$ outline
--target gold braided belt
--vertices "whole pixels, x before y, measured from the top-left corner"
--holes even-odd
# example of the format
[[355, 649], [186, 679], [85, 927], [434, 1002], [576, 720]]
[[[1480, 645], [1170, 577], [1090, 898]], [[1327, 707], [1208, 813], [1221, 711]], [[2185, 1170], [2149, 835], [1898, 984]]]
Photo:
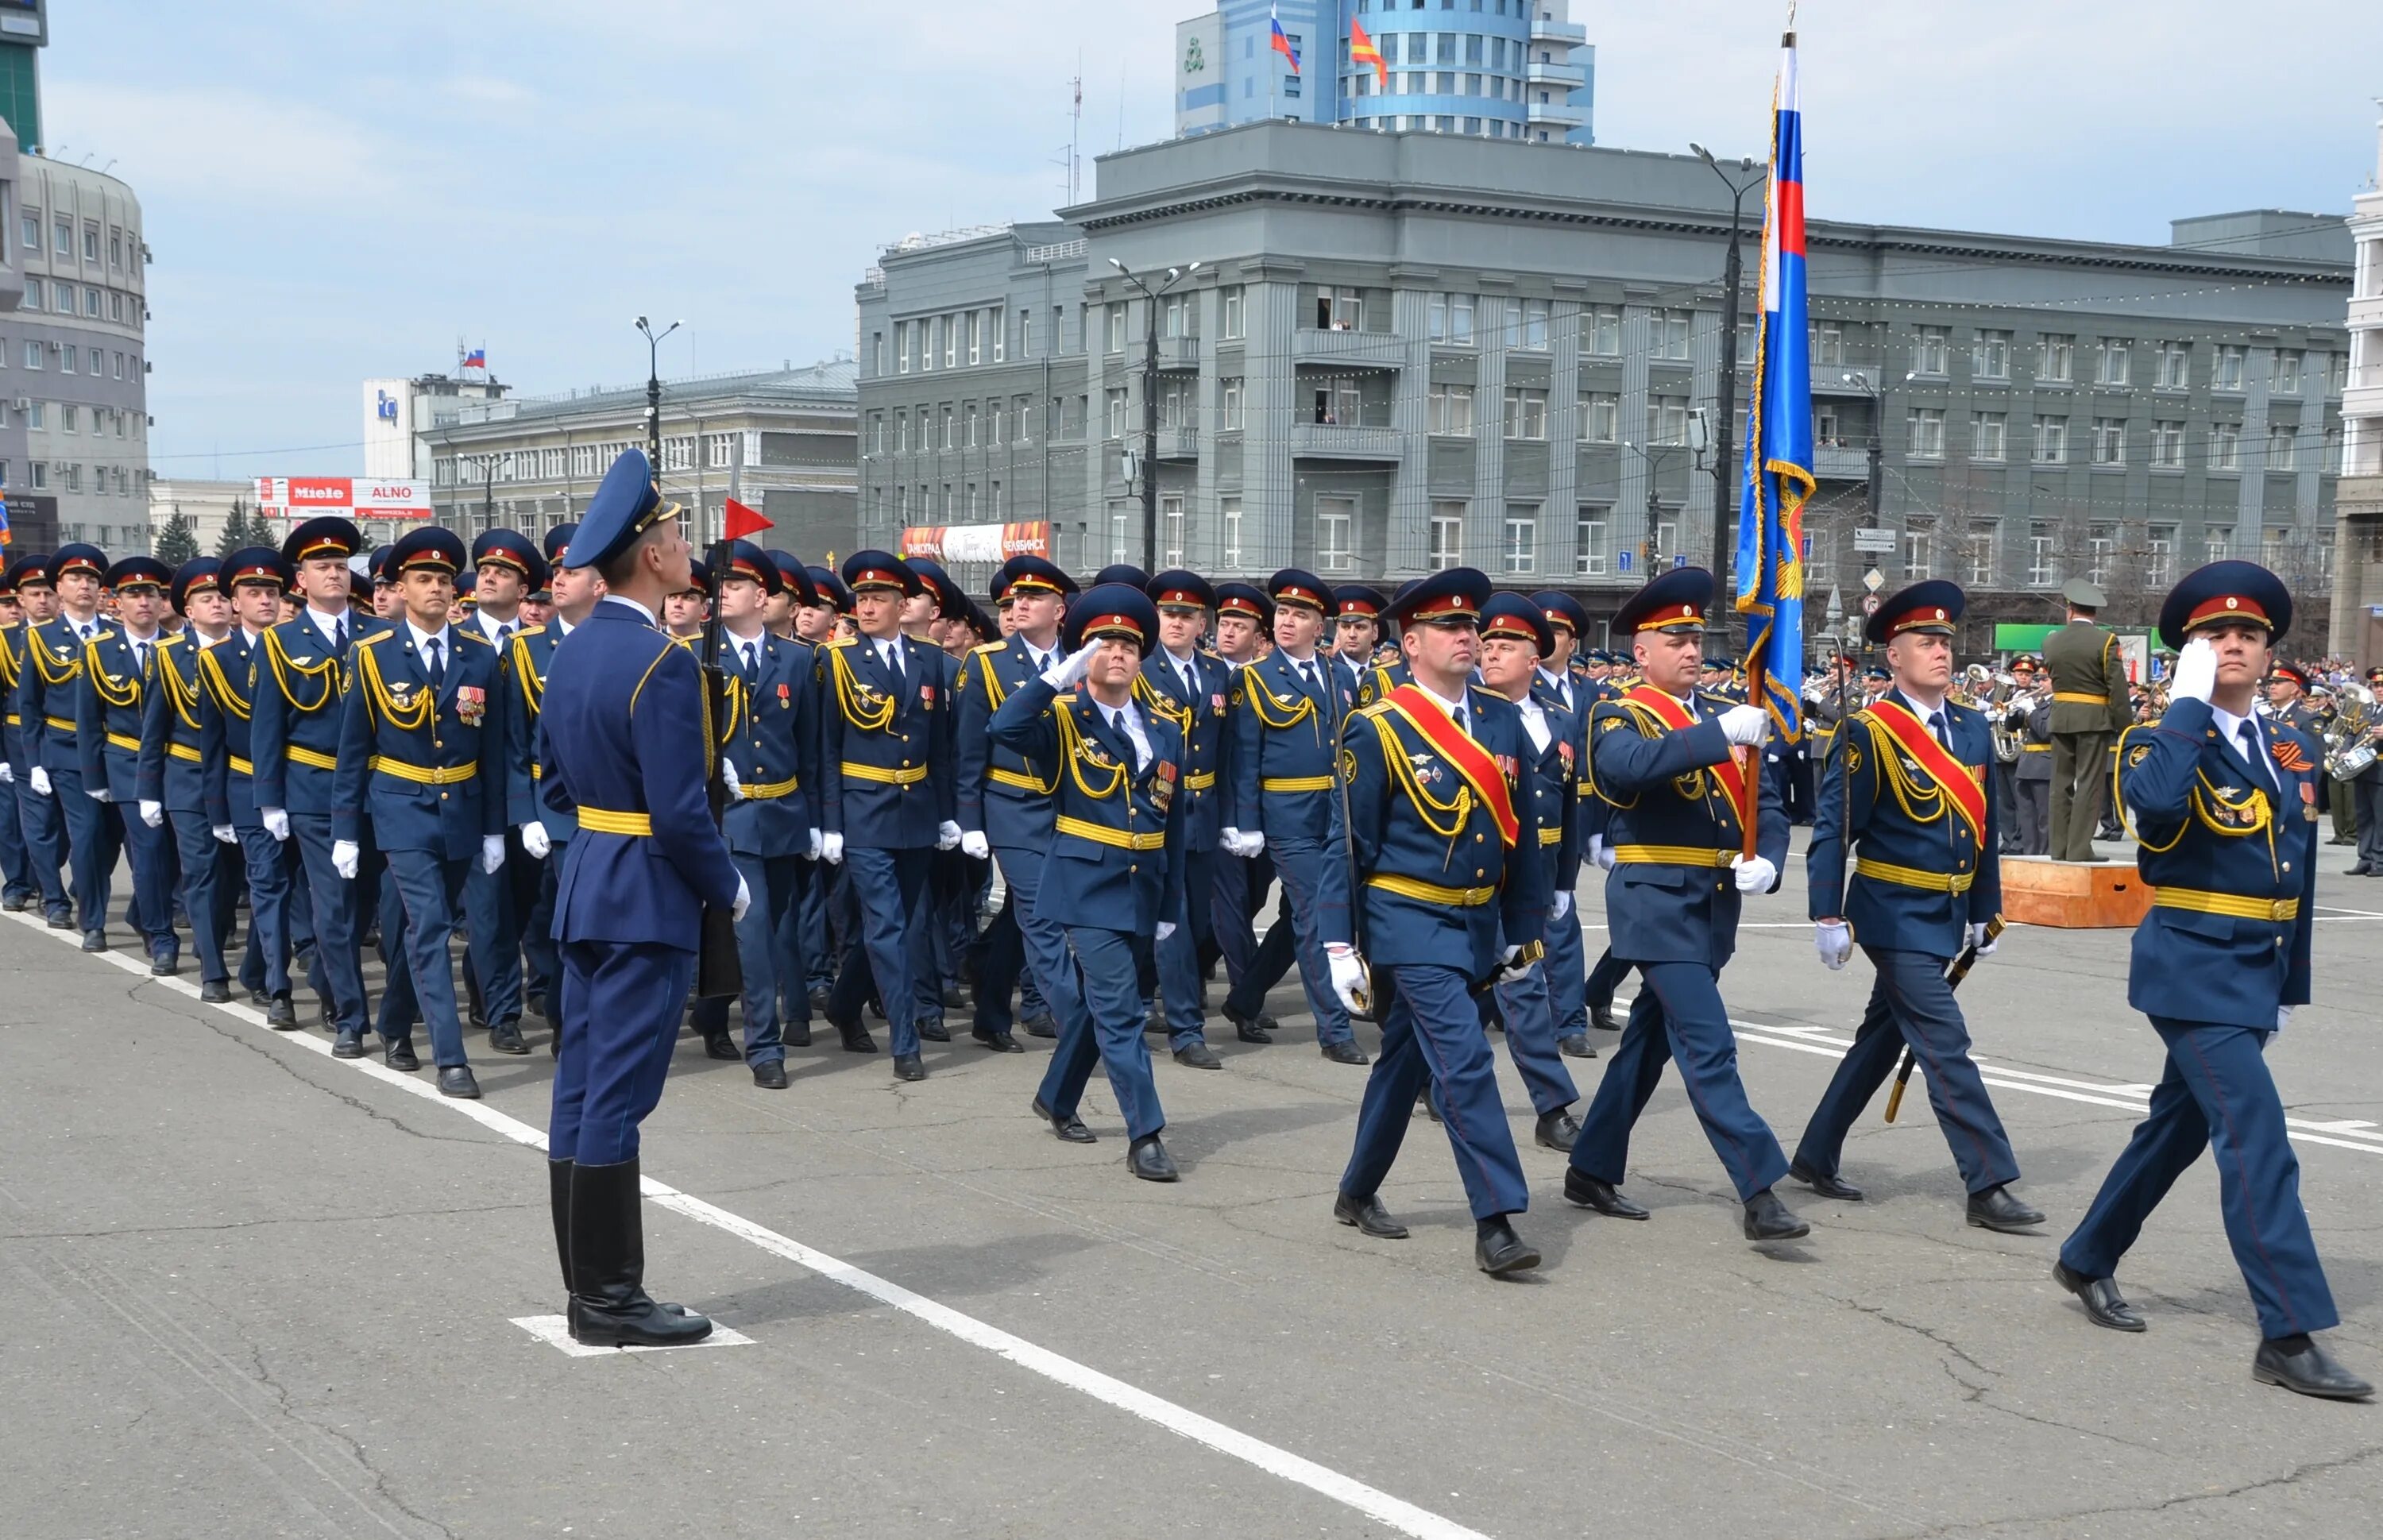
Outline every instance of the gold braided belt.
[[480, 765], [475, 761], [454, 767], [422, 767], [389, 756], [374, 755], [368, 761], [371, 770], [421, 784], [431, 785], [452, 785], [470, 781], [477, 775]]
[[1114, 847], [1140, 851], [1160, 850], [1165, 846], [1164, 832], [1130, 832], [1064, 815], [1055, 819], [1055, 827], [1057, 832]]
[[652, 833], [650, 815], [644, 812], [626, 812], [582, 807], [577, 809], [578, 821], [583, 831], [635, 837], [650, 837]]
[[875, 783], [907, 786], [923, 782], [929, 772], [924, 765], [904, 769], [886, 769], [848, 761], [840, 761], [839, 769], [846, 778]]
[[1262, 781], [1262, 790], [1266, 793], [1295, 794], [1319, 792], [1330, 789], [1334, 783], [1329, 774], [1308, 777], [1285, 777], [1266, 778]]
[[2168, 887], [2155, 888], [2153, 901], [2155, 906], [2283, 924], [2296, 920], [2300, 911], [2299, 898], [2265, 899], [2207, 891]]
[[1611, 848], [1617, 864], [1647, 864], [1720, 869], [1729, 867], [1741, 854], [1740, 850], [1648, 844], [1622, 844]]
[[1492, 901], [1499, 890], [1494, 887], [1457, 888], [1443, 886], [1393, 874], [1377, 874], [1365, 880], [1368, 887], [1424, 902], [1459, 907], [1478, 907]]
[[284, 751], [288, 759], [297, 764], [327, 771], [336, 771], [337, 760], [334, 755], [310, 749], [295, 745], [287, 745]]
[[2055, 691], [2053, 698], [2056, 702], [2072, 704], [2108, 705], [2109, 698], [2106, 695], [2094, 693], [2061, 691]]
[[784, 798], [796, 793], [798, 788], [798, 777], [790, 777], [776, 782], [743, 783], [742, 790], [744, 797], [749, 800], [768, 800]]
[[1975, 881], [1975, 872], [1942, 873], [1858, 856], [1855, 863], [1855, 873], [1881, 881], [1932, 892], [1958, 894], [1967, 892]]

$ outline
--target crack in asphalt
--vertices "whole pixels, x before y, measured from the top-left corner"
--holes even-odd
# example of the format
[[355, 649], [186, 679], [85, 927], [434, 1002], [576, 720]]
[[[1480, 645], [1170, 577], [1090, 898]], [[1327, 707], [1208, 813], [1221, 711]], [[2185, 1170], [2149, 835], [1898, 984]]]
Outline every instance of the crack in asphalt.
[[197, 1233], [222, 1233], [273, 1226], [308, 1227], [370, 1223], [401, 1218], [478, 1215], [533, 1209], [544, 1212], [548, 1203], [543, 1199], [536, 1202], [497, 1203], [438, 1209], [414, 1209], [301, 1216], [271, 1216], [211, 1224], [133, 1226], [74, 1230], [29, 1230], [0, 1233], [0, 1239], [94, 1239], [119, 1237]]
[[388, 1476], [374, 1464], [362, 1443], [340, 1429], [304, 1414], [293, 1402], [289, 1391], [266, 1367], [262, 1344], [249, 1343], [250, 1378], [272, 1397], [272, 1412], [322, 1438], [345, 1454], [369, 1479], [372, 1495], [408, 1519], [449, 1540], [455, 1540], [455, 1532], [444, 1523], [415, 1509], [390, 1489]]
[[2282, 1473], [2217, 1490], [2181, 1494], [2148, 1502], [2092, 1507], [2052, 1513], [1967, 1522], [1937, 1526], [1918, 1533], [1908, 1540], [1934, 1540], [1938, 1537], [1991, 1534], [2017, 1525], [2039, 1527], [2081, 1520], [2120, 1515], [2161, 1513], [2195, 1504], [2223, 1502], [2268, 1488], [2290, 1485], [2314, 1477], [2362, 1464], [2383, 1454], [2383, 1446], [2373, 1446], [2331, 1458], [2303, 1462]]

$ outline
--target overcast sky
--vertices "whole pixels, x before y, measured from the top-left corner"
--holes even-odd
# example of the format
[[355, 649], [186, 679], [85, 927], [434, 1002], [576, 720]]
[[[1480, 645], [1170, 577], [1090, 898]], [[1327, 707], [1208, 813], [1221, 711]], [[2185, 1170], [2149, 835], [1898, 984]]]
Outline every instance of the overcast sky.
[[[1093, 188], [1093, 155], [1168, 135], [1172, 29], [1200, 0], [914, 0], [899, 5], [779, 0], [393, 0], [169, 6], [155, 0], [59, 0], [42, 68], [51, 153], [114, 168], [142, 198], [151, 248], [153, 464], [162, 476], [356, 471], [362, 378], [453, 368], [458, 337], [486, 345], [498, 376], [528, 394], [644, 377], [636, 314], [686, 320], [663, 354], [665, 376], [816, 360], [854, 346], [852, 287], [879, 249], [910, 231], [1045, 216], [1063, 197], [1071, 77], [1083, 78], [1084, 187]], [[2383, 68], [2383, 2], [2304, 0], [2259, 6], [2209, 0], [1806, 0], [1801, 14], [1809, 212], [1817, 216], [2158, 243], [2171, 216], [2258, 206], [2342, 212], [2374, 175]], [[1609, 146], [1759, 154], [1784, 6], [1777, 0], [1573, 1], [1597, 51], [1596, 133]]]

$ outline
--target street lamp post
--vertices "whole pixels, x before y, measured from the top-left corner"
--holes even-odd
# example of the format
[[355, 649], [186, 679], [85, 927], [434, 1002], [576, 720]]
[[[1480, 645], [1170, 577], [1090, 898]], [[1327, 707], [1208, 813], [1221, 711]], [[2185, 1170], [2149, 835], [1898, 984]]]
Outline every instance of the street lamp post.
[[[1712, 573], [1715, 587], [1711, 614], [1727, 615], [1728, 564], [1726, 561], [1728, 522], [1735, 512], [1733, 475], [1738, 471], [1733, 455], [1737, 319], [1742, 270], [1740, 242], [1744, 194], [1767, 182], [1768, 172], [1740, 182], [1732, 179], [1702, 145], [1691, 143], [1691, 148], [1730, 191], [1733, 202], [1725, 267], [1718, 388], [1718, 410], [1715, 434], [1714, 499], [1711, 537]], [[1754, 164], [1749, 157], [1740, 157], [1740, 174], [1753, 173]]]
[[1644, 446], [1625, 439], [1622, 447], [1637, 454], [1646, 465], [1647, 474], [1644, 505], [1645, 532], [1642, 541], [1642, 557], [1648, 564], [1648, 577], [1653, 576], [1652, 564], [1656, 550], [1658, 504], [1659, 454], [1666, 450], [1684, 448], [1684, 446]]
[[1168, 268], [1165, 279], [1154, 290], [1116, 258], [1109, 263], [1145, 299], [1147, 314], [1143, 376], [1143, 450], [1142, 470], [1142, 562], [1145, 572], [1155, 572], [1158, 567], [1157, 525], [1158, 493], [1156, 476], [1157, 462], [1158, 300], [1181, 279], [1197, 272], [1203, 265], [1195, 260], [1183, 268]]
[[684, 322], [675, 320], [659, 333], [655, 332], [647, 316], [640, 315], [636, 318], [635, 326], [649, 343], [649, 374], [647, 385], [647, 421], [648, 455], [656, 487], [659, 490], [661, 467], [660, 424], [661, 388], [658, 365], [659, 343], [680, 327]]

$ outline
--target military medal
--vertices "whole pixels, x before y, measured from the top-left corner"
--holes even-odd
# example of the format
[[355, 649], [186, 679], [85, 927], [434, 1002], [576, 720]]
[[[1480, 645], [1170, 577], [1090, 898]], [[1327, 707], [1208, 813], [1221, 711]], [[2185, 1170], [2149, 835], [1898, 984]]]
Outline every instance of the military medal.
[[465, 725], [476, 727], [481, 724], [486, 712], [486, 693], [484, 688], [474, 686], [459, 686], [456, 692], [455, 706], [457, 718]]
[[1149, 793], [1153, 804], [1163, 814], [1168, 810], [1176, 789], [1177, 769], [1171, 761], [1159, 760], [1154, 768]]
[[782, 709], [791, 708], [791, 689], [788, 684], [782, 682], [777, 685], [777, 697]]
[[935, 689], [932, 685], [921, 684], [920, 688], [920, 696], [923, 709], [933, 709]]

